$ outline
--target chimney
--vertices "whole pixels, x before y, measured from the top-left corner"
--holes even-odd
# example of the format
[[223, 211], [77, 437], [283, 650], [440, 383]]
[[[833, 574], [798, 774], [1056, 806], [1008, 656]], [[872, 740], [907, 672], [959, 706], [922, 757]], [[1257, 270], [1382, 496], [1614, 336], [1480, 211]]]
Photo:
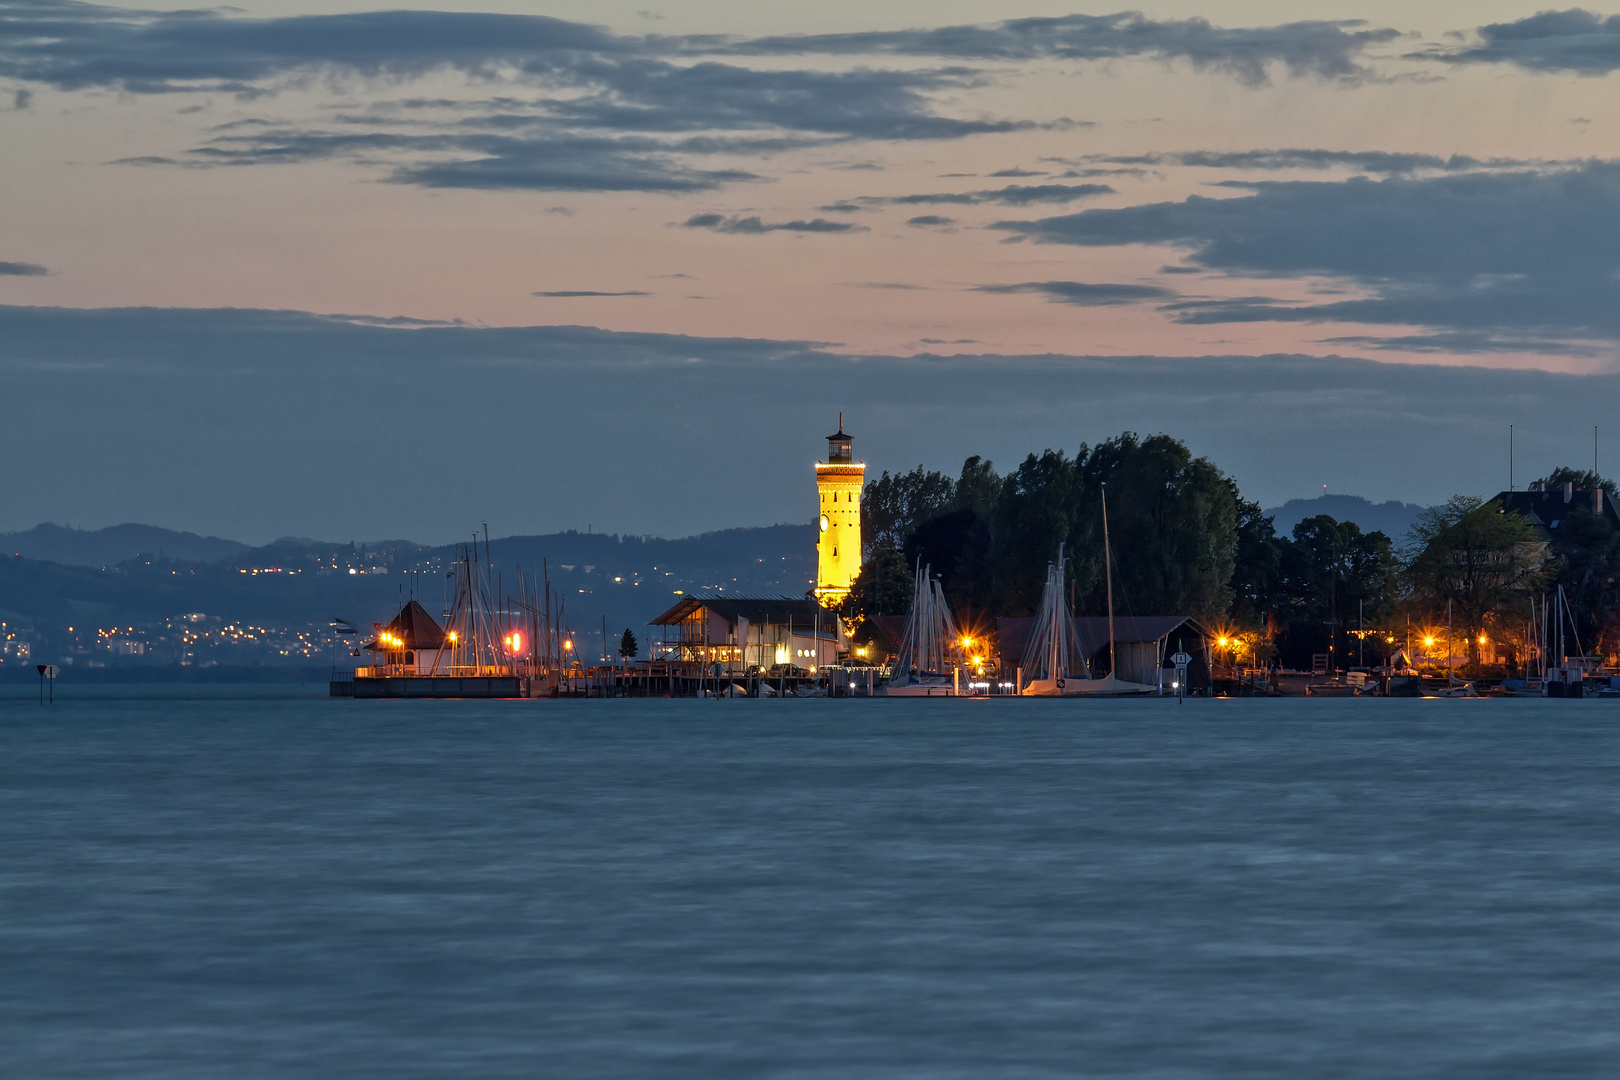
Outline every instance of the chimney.
[[1573, 498], [1573, 482], [1569, 481], [1565, 483], [1564, 493], [1564, 497], [1563, 501], [1567, 504], [1571, 502]]
[[1593, 495], [1593, 513], [1601, 515], [1603, 511], [1603, 490], [1601, 487], [1594, 490]]

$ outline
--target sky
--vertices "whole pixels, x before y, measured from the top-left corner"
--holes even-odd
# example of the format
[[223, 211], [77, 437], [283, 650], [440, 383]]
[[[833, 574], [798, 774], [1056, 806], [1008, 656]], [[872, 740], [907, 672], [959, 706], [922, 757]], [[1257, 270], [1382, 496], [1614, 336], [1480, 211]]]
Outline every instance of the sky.
[[1126, 10], [1052, 2], [740, 3], [244, 3], [228, 8], [0, 0], [0, 529], [138, 521], [262, 542], [283, 535], [444, 540], [483, 520], [507, 534], [576, 528], [669, 535], [811, 517], [810, 463], [842, 410], [869, 469], [956, 468], [974, 452], [1010, 469], [1028, 451], [1093, 443], [1128, 429], [1180, 436], [1266, 506], [1328, 490], [1425, 503], [1507, 486], [1511, 424], [1516, 483], [1563, 463], [1586, 466], [1620, 395], [1620, 83], [1620, 15], [1519, 3], [1164, 2]]

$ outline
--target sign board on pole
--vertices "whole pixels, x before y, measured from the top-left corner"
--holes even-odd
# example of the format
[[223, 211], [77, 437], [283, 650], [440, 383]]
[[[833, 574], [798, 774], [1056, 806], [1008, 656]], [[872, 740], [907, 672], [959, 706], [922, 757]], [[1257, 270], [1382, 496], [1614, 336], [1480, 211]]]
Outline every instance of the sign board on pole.
[[1171, 657], [1172, 662], [1179, 668], [1183, 668], [1187, 666], [1192, 659], [1190, 655], [1184, 652], [1178, 652]]
[[59, 668], [54, 665], [38, 664], [36, 668], [39, 674], [41, 687], [41, 703], [44, 703], [44, 691], [47, 680], [49, 680], [51, 692], [50, 697], [51, 702], [54, 703], [54, 679], [59, 675]]

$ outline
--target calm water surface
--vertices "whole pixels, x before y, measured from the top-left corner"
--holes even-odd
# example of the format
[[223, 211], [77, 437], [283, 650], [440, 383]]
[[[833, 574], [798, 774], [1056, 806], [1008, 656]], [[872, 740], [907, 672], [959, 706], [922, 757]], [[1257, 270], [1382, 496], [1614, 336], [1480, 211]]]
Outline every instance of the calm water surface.
[[53, 710], [16, 697], [0, 700], [0, 1075], [23, 1077], [1495, 1077], [1620, 1076], [1620, 707], [1608, 702], [1465, 701], [1035, 702], [861, 701], [351, 702], [264, 693], [62, 690]]

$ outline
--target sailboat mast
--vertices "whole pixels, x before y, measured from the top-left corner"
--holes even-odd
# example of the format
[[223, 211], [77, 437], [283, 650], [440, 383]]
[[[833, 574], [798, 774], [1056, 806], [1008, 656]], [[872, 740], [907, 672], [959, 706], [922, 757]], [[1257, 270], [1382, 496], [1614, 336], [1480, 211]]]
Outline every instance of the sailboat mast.
[[1064, 679], [1067, 673], [1066, 636], [1062, 625], [1065, 613], [1062, 609], [1064, 574], [1065, 544], [1061, 541], [1056, 572], [1055, 588], [1051, 605], [1049, 634], [1050, 638], [1050, 661], [1048, 665], [1051, 679]]
[[1109, 539], [1106, 500], [1106, 483], [1103, 482], [1101, 495], [1105, 560], [1105, 571], [1109, 636], [1109, 647], [1110, 677], [1114, 674], [1116, 668], [1114, 615], [1112, 597], [1111, 566], [1111, 552]]

